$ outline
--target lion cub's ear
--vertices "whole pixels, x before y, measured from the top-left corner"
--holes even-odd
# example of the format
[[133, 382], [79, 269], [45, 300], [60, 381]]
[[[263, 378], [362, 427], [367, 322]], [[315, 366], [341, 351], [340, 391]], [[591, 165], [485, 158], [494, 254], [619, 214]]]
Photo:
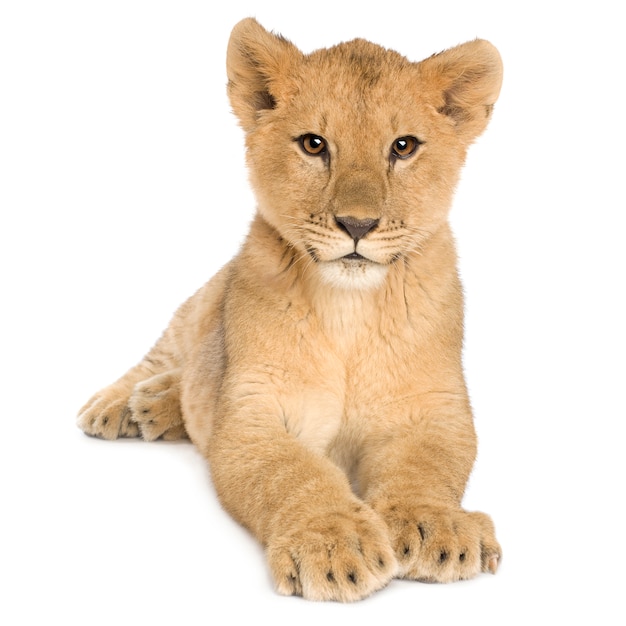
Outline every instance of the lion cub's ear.
[[502, 61], [496, 48], [487, 41], [477, 39], [432, 56], [419, 63], [420, 74], [427, 84], [438, 111], [454, 121], [458, 133], [465, 141], [470, 142], [483, 132], [486, 127], [494, 105], [498, 97], [502, 81]]
[[293, 82], [293, 71], [304, 55], [292, 44], [281, 36], [268, 32], [254, 18], [246, 18], [234, 26], [230, 37], [227, 54], [228, 93], [233, 110], [238, 117], [244, 130], [248, 132], [256, 126], [259, 114], [262, 110], [272, 109], [276, 106], [276, 102], [288, 96], [295, 88]]

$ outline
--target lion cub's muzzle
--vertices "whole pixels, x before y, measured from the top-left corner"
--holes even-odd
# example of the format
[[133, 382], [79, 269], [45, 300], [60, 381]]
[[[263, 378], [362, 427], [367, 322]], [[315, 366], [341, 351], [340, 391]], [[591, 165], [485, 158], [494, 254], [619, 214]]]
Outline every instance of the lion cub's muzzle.
[[363, 256], [356, 251], [359, 240], [371, 231], [375, 229], [380, 220], [371, 218], [361, 219], [349, 216], [335, 216], [335, 219], [340, 228], [343, 230], [353, 239], [355, 248], [354, 252], [343, 256], [342, 259], [355, 260], [366, 260]]

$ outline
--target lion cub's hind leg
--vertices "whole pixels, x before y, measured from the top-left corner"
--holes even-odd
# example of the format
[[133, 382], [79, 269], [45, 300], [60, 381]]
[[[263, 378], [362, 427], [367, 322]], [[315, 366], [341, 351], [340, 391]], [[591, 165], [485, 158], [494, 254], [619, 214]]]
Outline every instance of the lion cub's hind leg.
[[78, 426], [87, 434], [105, 439], [112, 440], [122, 437], [141, 437], [149, 441], [161, 438], [168, 440], [187, 438], [182, 418], [179, 398], [180, 370], [175, 369], [153, 375], [144, 365], [139, 365], [131, 370], [119, 380], [95, 394], [81, 410], [78, 417]]
[[130, 397], [128, 403], [132, 414], [132, 418], [138, 426], [142, 437], [149, 442], [159, 438], [167, 440], [175, 440], [187, 437], [182, 417], [180, 403], [180, 387], [181, 371], [177, 369], [155, 375], [148, 379], [136, 384]]
[[114, 440], [121, 437], [140, 437], [139, 427], [132, 419], [131, 410], [128, 405], [129, 397], [132, 389], [125, 380], [121, 380], [99, 391], [83, 406], [78, 415], [77, 424], [86, 434], [108, 440]]

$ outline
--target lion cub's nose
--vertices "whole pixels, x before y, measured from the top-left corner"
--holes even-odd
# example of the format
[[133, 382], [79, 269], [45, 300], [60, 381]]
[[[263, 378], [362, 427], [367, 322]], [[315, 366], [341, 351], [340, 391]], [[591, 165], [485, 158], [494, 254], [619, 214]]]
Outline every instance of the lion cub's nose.
[[352, 237], [355, 243], [359, 241], [365, 235], [376, 227], [380, 220], [371, 218], [359, 219], [348, 216], [336, 216], [335, 218], [337, 223]]

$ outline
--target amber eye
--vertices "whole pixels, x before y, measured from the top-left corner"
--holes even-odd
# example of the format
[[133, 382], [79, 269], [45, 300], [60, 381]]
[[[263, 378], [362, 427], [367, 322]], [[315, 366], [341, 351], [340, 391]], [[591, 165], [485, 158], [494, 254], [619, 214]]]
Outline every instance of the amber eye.
[[327, 153], [327, 145], [325, 140], [320, 136], [313, 134], [305, 134], [299, 138], [300, 145], [304, 152], [312, 156], [321, 156]]
[[416, 151], [421, 142], [416, 138], [412, 136], [405, 136], [397, 139], [393, 142], [391, 152], [392, 158], [406, 159], [413, 155]]

